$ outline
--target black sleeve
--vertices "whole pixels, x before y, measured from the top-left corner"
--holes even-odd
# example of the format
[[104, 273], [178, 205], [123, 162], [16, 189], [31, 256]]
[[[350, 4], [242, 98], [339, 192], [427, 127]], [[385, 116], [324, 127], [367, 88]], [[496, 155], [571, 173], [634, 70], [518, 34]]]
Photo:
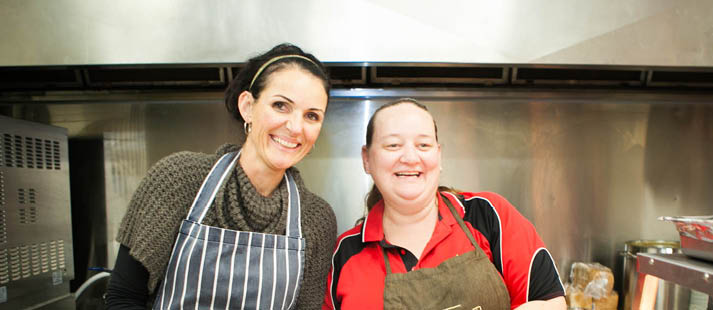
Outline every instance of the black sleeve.
[[148, 285], [149, 273], [146, 268], [129, 254], [130, 249], [122, 244], [119, 250], [116, 261], [107, 290], [106, 297], [106, 305], [108, 310], [123, 309], [146, 309], [148, 297]]
[[528, 300], [546, 300], [565, 295], [565, 293], [562, 286], [555, 266], [549, 255], [546, 251], [539, 251], [533, 260], [530, 280], [529, 285], [529, 293]]

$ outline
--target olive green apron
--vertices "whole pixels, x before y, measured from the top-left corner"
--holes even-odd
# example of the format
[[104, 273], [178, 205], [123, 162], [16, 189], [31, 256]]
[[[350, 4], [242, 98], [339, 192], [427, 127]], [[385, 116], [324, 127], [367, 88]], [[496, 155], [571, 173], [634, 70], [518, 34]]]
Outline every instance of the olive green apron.
[[471, 310], [510, 309], [510, 300], [508, 291], [498, 272], [487, 256], [480, 248], [469, 230], [448, 199], [443, 197], [451, 212], [461, 228], [475, 248], [474, 250], [448, 259], [434, 268], [424, 268], [404, 273], [392, 273], [386, 251], [382, 247], [387, 271], [385, 280], [384, 297], [384, 309], [464, 309]]

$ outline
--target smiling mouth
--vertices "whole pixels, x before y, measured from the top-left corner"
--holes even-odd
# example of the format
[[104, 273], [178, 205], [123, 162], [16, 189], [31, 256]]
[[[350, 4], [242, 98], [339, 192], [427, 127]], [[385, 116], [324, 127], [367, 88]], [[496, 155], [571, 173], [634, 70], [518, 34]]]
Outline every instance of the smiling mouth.
[[297, 148], [297, 147], [302, 144], [296, 143], [294, 143], [283, 140], [276, 136], [271, 136], [271, 139], [280, 145], [291, 149]]
[[394, 174], [398, 177], [418, 177], [423, 173], [417, 172], [399, 172]]

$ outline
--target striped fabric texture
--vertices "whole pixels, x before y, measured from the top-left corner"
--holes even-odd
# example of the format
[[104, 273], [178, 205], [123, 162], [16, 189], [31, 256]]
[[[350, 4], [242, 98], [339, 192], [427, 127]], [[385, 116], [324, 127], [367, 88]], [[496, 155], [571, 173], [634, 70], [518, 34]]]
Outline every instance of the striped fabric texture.
[[192, 206], [186, 219], [182, 222], [164, 278], [154, 304], [154, 309], [292, 309], [295, 305], [303, 275], [305, 241], [301, 232], [299, 194], [295, 183], [289, 173], [285, 174], [289, 195], [286, 235], [277, 235], [238, 231], [209, 226], [201, 224], [202, 220], [221, 186], [237, 162], [239, 152], [225, 154], [215, 165], [204, 182]]

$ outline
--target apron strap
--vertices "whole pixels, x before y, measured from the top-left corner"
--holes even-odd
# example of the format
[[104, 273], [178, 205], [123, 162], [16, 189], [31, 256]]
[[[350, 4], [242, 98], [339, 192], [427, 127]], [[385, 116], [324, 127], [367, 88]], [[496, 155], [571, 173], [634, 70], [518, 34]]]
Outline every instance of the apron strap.
[[209, 207], [213, 202], [218, 191], [233, 170], [237, 161], [240, 151], [236, 152], [231, 152], [224, 155], [216, 162], [208, 175], [205, 179], [199, 191], [194, 200], [190, 210], [186, 219], [193, 222], [201, 223], [206, 214]]
[[387, 251], [386, 249], [382, 247], [382, 252], [384, 257], [386, 272], [387, 275], [389, 275], [393, 272], [391, 272], [390, 263], [388, 258]]
[[451, 213], [459, 225], [470, 241], [473, 246], [477, 249], [479, 249], [479, 245], [478, 245], [469, 229], [466, 226], [462, 219], [458, 214], [448, 198], [443, 195], [444, 194], [439, 193], [451, 212]]
[[289, 237], [293, 237], [302, 238], [301, 222], [300, 197], [298, 189], [294, 180], [292, 176], [289, 171], [285, 171], [285, 180], [287, 184], [288, 194], [288, 211], [286, 227], [286, 235]]

